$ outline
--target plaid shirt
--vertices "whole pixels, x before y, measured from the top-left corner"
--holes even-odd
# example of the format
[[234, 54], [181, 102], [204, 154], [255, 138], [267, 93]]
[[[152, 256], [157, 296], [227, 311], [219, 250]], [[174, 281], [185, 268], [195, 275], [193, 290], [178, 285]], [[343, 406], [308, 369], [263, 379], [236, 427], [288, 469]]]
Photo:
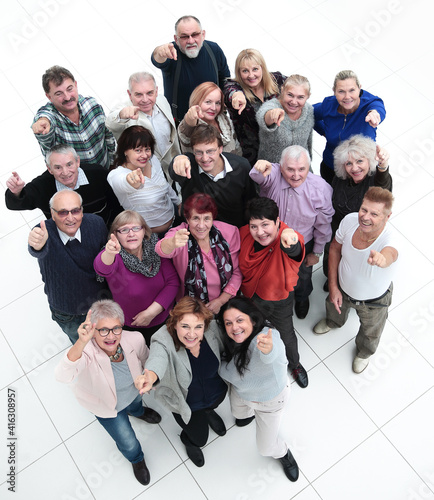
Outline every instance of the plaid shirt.
[[43, 116], [49, 119], [51, 125], [48, 134], [35, 134], [44, 156], [48, 152], [50, 148], [58, 144], [67, 144], [74, 147], [82, 162], [102, 165], [108, 169], [112, 163], [116, 145], [114, 137], [110, 131], [105, 127], [105, 115], [103, 109], [94, 98], [79, 96], [78, 103], [78, 107], [80, 115], [80, 123], [77, 125], [55, 108], [51, 102], [40, 108], [35, 117], [33, 123]]

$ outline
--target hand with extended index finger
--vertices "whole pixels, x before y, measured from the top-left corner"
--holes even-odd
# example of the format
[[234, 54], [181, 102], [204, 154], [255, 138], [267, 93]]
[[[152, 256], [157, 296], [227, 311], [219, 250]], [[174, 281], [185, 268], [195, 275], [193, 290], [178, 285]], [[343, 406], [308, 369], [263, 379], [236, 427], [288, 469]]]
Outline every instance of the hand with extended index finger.
[[185, 121], [190, 127], [194, 127], [198, 125], [198, 121], [199, 119], [203, 119], [203, 114], [201, 109], [199, 105], [195, 105], [191, 107], [190, 107], [184, 117]]
[[190, 179], [191, 177], [191, 165], [190, 161], [188, 157], [184, 155], [179, 155], [175, 157], [173, 164], [173, 170], [175, 174]]
[[17, 172], [12, 172], [12, 176], [6, 181], [6, 184], [9, 189], [14, 195], [18, 196], [21, 192], [25, 185], [25, 183], [20, 177]]
[[185, 228], [183, 228], [175, 232], [174, 238], [174, 242], [175, 248], [179, 248], [184, 246], [188, 243], [190, 232]]
[[84, 344], [86, 344], [92, 339], [94, 335], [96, 330], [95, 329], [96, 323], [92, 323], [91, 320], [91, 310], [89, 310], [86, 316], [86, 318], [84, 322], [80, 325], [77, 331], [79, 336], [79, 340]]
[[246, 98], [243, 92], [239, 91], [236, 91], [232, 96], [231, 102], [233, 109], [238, 110], [238, 114], [240, 115], [245, 108], [247, 103], [246, 102]]
[[264, 354], [268, 354], [272, 351], [273, 347], [272, 329], [270, 328], [269, 327], [267, 334], [260, 333], [257, 337], [257, 348]]
[[145, 177], [142, 172], [140, 168], [137, 169], [128, 173], [126, 179], [127, 181], [133, 188], [138, 189], [145, 183]]
[[106, 252], [111, 255], [116, 255], [120, 253], [121, 247], [120, 243], [116, 237], [113, 233], [111, 233], [110, 238], [107, 243], [105, 247]]
[[42, 117], [36, 121], [32, 126], [32, 129], [35, 134], [40, 135], [45, 135], [49, 133], [51, 125], [49, 120], [45, 117]]
[[37, 251], [40, 251], [45, 245], [48, 238], [48, 232], [45, 224], [45, 220], [41, 220], [40, 227], [34, 227], [31, 231], [28, 238], [28, 244]]
[[157, 61], [158, 62], [162, 63], [167, 59], [172, 59], [176, 61], [177, 59], [177, 52], [175, 46], [171, 42], [157, 47], [154, 52], [154, 56]]
[[376, 110], [372, 110], [370, 111], [369, 111], [365, 119], [365, 122], [370, 123], [368, 124], [375, 128], [380, 124], [381, 120], [380, 114]]
[[266, 113], [265, 118], [267, 124], [272, 125], [270, 124], [275, 124], [279, 127], [285, 116], [285, 112], [283, 109], [279, 108], [274, 108]]
[[272, 164], [269, 162], [265, 160], [259, 160], [255, 163], [254, 167], [258, 172], [262, 174], [264, 178], [271, 174], [272, 170]]
[[152, 388], [158, 377], [154, 372], [149, 370], [145, 368], [144, 373], [136, 378], [134, 382], [136, 389], [138, 389], [141, 395], [150, 391]]
[[388, 166], [388, 161], [390, 157], [390, 156], [389, 152], [385, 149], [378, 145], [376, 145], [376, 156], [375, 158], [379, 167], [382, 169], [386, 169]]
[[283, 247], [288, 248], [294, 245], [298, 242], [298, 236], [296, 232], [292, 229], [291, 228], [287, 228], [282, 231], [281, 236], [281, 242], [283, 246]]
[[128, 106], [124, 108], [119, 112], [119, 116], [121, 119], [125, 119], [138, 120], [140, 108], [137, 106]]

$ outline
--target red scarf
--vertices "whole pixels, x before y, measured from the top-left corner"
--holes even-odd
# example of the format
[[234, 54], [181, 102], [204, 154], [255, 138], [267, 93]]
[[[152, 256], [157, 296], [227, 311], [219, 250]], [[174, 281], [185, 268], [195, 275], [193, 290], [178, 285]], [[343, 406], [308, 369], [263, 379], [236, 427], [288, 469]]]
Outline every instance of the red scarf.
[[239, 257], [239, 263], [243, 278], [241, 290], [244, 295], [250, 298], [256, 293], [262, 300], [277, 301], [286, 299], [297, 283], [298, 279], [298, 270], [304, 258], [305, 253], [303, 236], [296, 231], [302, 250], [302, 257], [299, 262], [292, 259], [280, 249], [281, 235], [282, 231], [288, 227], [284, 222], [280, 222], [279, 232], [277, 238], [269, 245], [259, 251], [255, 252], [254, 247], [255, 241], [251, 235], [248, 224], [240, 229], [241, 245]]

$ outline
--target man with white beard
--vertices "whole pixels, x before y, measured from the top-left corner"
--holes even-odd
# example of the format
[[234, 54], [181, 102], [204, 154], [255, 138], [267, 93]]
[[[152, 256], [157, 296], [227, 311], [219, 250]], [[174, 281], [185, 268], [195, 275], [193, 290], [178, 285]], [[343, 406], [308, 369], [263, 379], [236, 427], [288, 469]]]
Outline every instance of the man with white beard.
[[151, 57], [152, 64], [163, 71], [164, 95], [172, 106], [172, 113], [177, 123], [182, 120], [189, 107], [189, 99], [192, 92], [199, 84], [210, 81], [215, 83], [223, 89], [224, 83], [230, 74], [225, 55], [217, 43], [205, 40], [205, 30], [202, 30], [200, 21], [195, 16], [183, 16], [176, 22], [175, 27], [174, 43], [172, 42], [156, 47]]

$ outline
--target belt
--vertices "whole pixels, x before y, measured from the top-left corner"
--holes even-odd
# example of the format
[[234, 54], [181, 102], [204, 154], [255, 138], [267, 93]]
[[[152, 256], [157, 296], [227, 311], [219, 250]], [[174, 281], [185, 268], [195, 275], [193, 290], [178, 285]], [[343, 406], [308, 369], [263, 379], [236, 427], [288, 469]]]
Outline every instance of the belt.
[[[378, 297], [373, 299], [363, 300], [358, 300], [354, 299], [348, 295], [346, 294], [349, 301], [354, 304], [356, 305], [360, 305], [374, 303], [380, 300], [386, 296], [390, 291], [390, 286], [382, 295]], [[386, 305], [382, 304], [377, 304], [378, 307], [387, 307]]]

